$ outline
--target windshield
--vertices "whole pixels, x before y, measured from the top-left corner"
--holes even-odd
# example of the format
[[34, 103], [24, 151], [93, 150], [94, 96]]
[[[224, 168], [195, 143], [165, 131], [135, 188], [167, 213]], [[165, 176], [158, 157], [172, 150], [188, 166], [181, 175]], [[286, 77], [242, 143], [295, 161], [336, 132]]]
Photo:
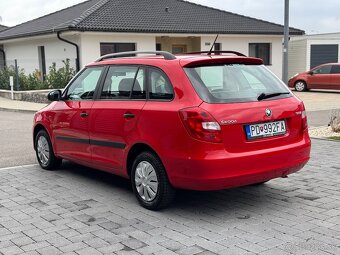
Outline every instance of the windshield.
[[225, 64], [227, 65], [214, 65], [194, 67], [186, 67], [184, 69], [196, 91], [203, 101], [210, 103], [241, 102], [258, 101], [260, 95], [263, 94], [267, 95], [274, 94], [265, 100], [270, 100], [292, 96], [291, 95], [290, 91], [285, 84], [263, 65]]

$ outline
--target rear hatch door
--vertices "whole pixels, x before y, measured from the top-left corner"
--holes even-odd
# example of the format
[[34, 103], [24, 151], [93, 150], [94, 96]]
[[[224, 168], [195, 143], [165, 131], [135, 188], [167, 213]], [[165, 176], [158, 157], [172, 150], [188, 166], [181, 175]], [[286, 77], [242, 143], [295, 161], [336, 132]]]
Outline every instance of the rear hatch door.
[[186, 62], [182, 61], [182, 65], [196, 92], [199, 95], [203, 102], [200, 107], [207, 111], [214, 117], [221, 127], [222, 137], [226, 150], [233, 152], [243, 152], [274, 147], [289, 144], [296, 141], [302, 137], [302, 118], [305, 114], [302, 102], [294, 96], [283, 82], [271, 72], [268, 68], [263, 65], [261, 60], [247, 57], [211, 56], [208, 58], [186, 59]]
[[221, 126], [222, 138], [226, 151], [237, 153], [271, 148], [290, 144], [302, 139], [302, 106], [297, 98], [293, 97], [275, 100], [269, 100], [257, 102], [237, 103], [215, 104], [203, 103], [200, 107], [209, 112]]

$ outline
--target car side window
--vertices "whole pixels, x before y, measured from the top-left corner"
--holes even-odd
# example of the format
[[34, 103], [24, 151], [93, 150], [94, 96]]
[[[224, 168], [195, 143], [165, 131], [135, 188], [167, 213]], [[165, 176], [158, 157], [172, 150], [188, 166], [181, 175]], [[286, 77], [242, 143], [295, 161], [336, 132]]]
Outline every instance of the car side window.
[[150, 86], [149, 91], [149, 99], [153, 99], [170, 100], [174, 97], [174, 93], [173, 88], [168, 78], [164, 72], [158, 69], [154, 68], [150, 68], [149, 71], [149, 82]]
[[332, 74], [340, 74], [340, 65], [333, 65], [331, 71]]
[[330, 74], [331, 70], [331, 66], [329, 65], [327, 66], [323, 66], [314, 70], [313, 73], [316, 74]]
[[95, 67], [93, 68], [88, 68], [83, 71], [72, 83], [67, 89], [67, 91], [65, 95], [65, 99], [68, 100], [89, 100], [93, 99], [94, 93], [101, 75], [103, 68], [104, 67]]
[[145, 99], [146, 95], [144, 83], [144, 74], [145, 72], [143, 68], [136, 66], [110, 66], [109, 70], [107, 74], [101, 94], [100, 99], [111, 99], [115, 100], [128, 99]]

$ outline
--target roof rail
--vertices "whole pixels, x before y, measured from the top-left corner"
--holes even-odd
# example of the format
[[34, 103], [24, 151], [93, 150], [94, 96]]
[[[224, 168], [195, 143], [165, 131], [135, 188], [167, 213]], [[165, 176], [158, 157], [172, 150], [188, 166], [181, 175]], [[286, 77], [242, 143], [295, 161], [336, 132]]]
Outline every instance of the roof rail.
[[234, 54], [238, 56], [242, 56], [246, 57], [247, 56], [239, 52], [235, 51], [197, 51], [199, 52], [195, 52], [185, 53], [188, 54], [195, 54], [210, 53], [214, 53], [216, 56], [216, 54], [227, 53]]
[[168, 52], [164, 51], [129, 51], [127, 52], [123, 52], [107, 54], [102, 56], [95, 61], [95, 62], [99, 62], [105, 59], [115, 58], [126, 57], [130, 57], [131, 55], [138, 54], [150, 54], [161, 55], [163, 56], [165, 60], [173, 60], [177, 58], [172, 54]]

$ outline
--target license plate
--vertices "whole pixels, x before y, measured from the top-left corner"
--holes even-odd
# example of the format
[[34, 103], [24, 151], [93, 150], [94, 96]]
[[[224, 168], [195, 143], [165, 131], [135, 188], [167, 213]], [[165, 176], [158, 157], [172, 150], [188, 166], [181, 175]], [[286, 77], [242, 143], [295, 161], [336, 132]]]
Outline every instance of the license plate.
[[245, 126], [246, 134], [248, 140], [253, 139], [259, 138], [266, 137], [281, 135], [286, 133], [286, 128], [285, 121], [281, 120], [281, 121], [268, 122], [255, 124]]

